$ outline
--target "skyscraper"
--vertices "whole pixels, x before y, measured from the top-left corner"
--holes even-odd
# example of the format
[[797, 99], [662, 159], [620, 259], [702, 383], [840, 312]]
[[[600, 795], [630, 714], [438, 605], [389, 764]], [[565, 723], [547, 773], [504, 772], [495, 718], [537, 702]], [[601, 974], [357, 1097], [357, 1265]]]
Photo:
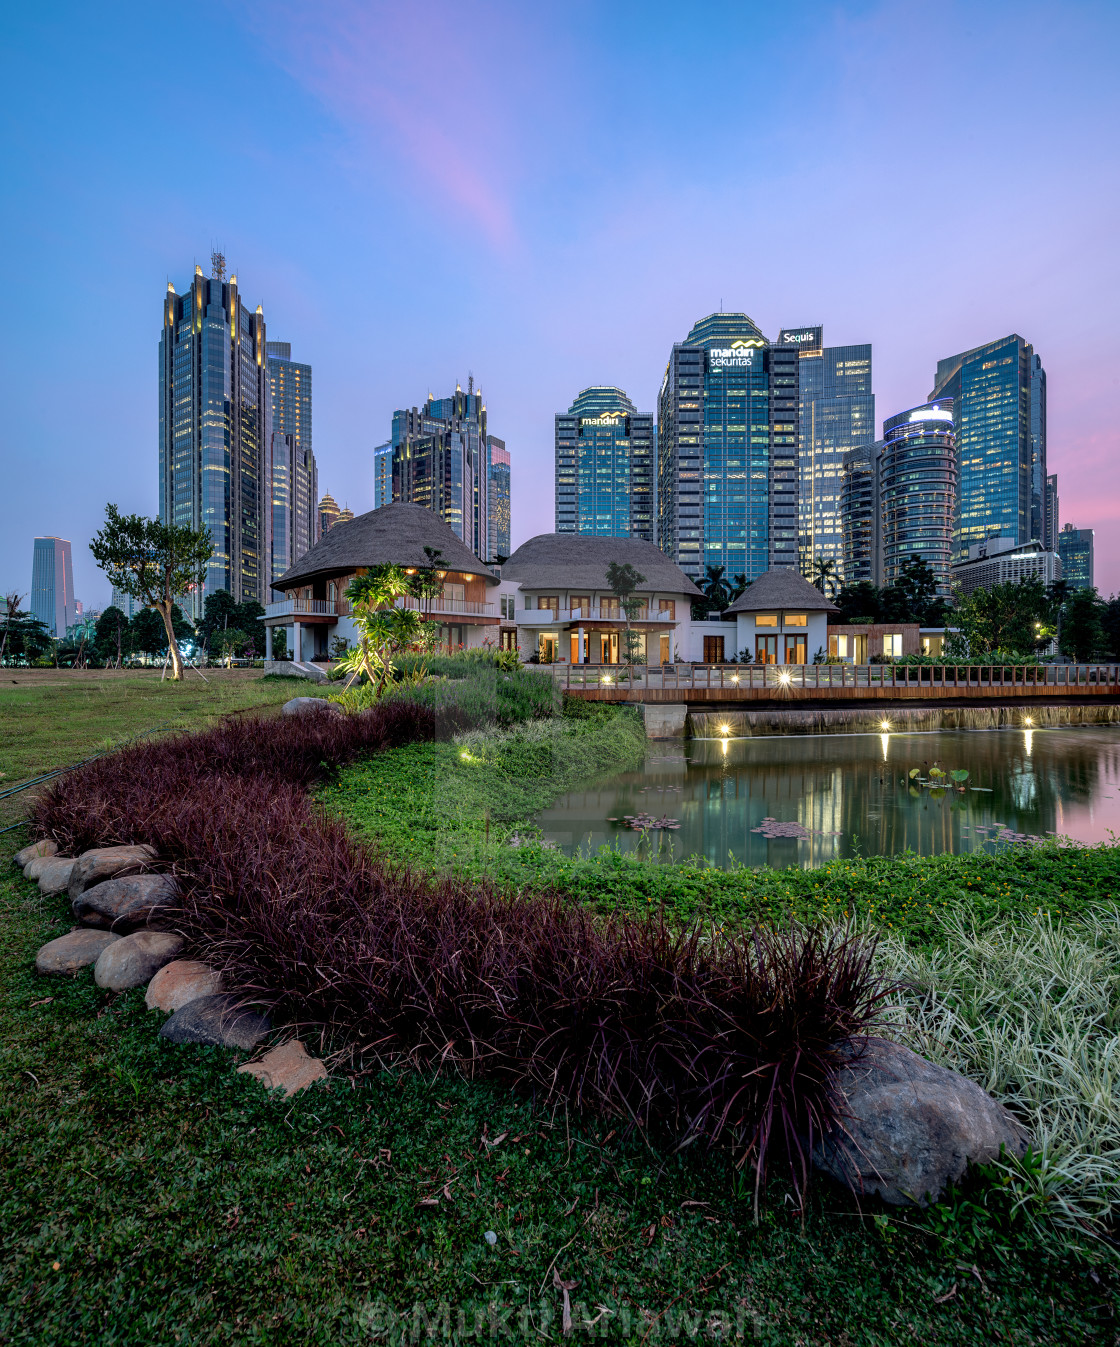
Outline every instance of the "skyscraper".
[[266, 513], [266, 548], [271, 561], [269, 580], [275, 580], [319, 540], [319, 517], [315, 505], [317, 497], [317, 471], [312, 445], [312, 366], [292, 361], [290, 342], [266, 342], [271, 400], [271, 432], [268, 443], [268, 465], [264, 480], [270, 485], [271, 507]]
[[318, 492], [317, 472], [314, 454], [292, 433], [282, 434], [274, 429], [269, 439], [270, 449], [266, 476], [271, 485], [271, 508], [267, 531], [270, 562], [270, 580], [275, 581], [314, 545], [320, 538], [320, 515], [315, 503]]
[[841, 489], [841, 514], [843, 541], [843, 563], [841, 569], [844, 583], [853, 584], [865, 581], [879, 586], [883, 585], [881, 489], [881, 460], [885, 442], [880, 440], [848, 449], [843, 456], [843, 475]]
[[1068, 583], [1071, 589], [1090, 588], [1094, 587], [1094, 529], [1077, 529], [1068, 522], [1057, 534], [1057, 551], [1061, 561], [1063, 579]]
[[784, 329], [778, 335], [779, 346], [795, 346], [799, 357], [799, 423], [798, 446], [799, 490], [799, 562], [803, 576], [811, 580], [816, 558], [832, 560], [846, 581], [841, 499], [844, 481], [844, 456], [849, 450], [870, 445], [875, 439], [875, 402], [872, 387], [872, 352], [870, 344], [824, 348], [822, 326]]
[[958, 518], [954, 534], [954, 556], [967, 558], [970, 545], [995, 536], [1011, 538], [1018, 544], [1043, 540], [1045, 525], [1046, 442], [1046, 381], [1040, 358], [1024, 339], [1015, 334], [938, 362], [935, 385], [929, 402], [952, 398], [959, 475]]
[[654, 540], [653, 482], [654, 415], [640, 413], [623, 390], [613, 386], [592, 386], [581, 391], [566, 413], [555, 415], [554, 426], [556, 531]]
[[373, 454], [373, 469], [374, 485], [373, 500], [375, 509], [392, 502], [392, 440], [374, 447]]
[[475, 393], [472, 378], [465, 393], [458, 385], [452, 396], [440, 399], [430, 396], [422, 408], [398, 409], [393, 415], [392, 501], [416, 504], [434, 510], [480, 559], [486, 560], [489, 549], [489, 450], [486, 409], [480, 390]]
[[34, 539], [30, 611], [32, 616], [42, 622], [53, 637], [61, 640], [76, 619], [71, 546], [69, 541], [54, 537], [39, 537]]
[[945, 397], [886, 419], [880, 470], [884, 583], [896, 582], [905, 564], [914, 556], [924, 559], [936, 575], [939, 593], [948, 597], [953, 544], [953, 528], [957, 499], [958, 468], [954, 445], [954, 419], [950, 400]]
[[504, 441], [489, 434], [487, 440], [489, 450], [488, 505], [489, 550], [485, 560], [491, 563], [498, 563], [500, 558], [506, 558], [511, 554], [510, 537], [511, 511], [511, 480], [510, 457]]
[[182, 600], [184, 611], [197, 618], [202, 614], [205, 596], [217, 590], [227, 589], [237, 602], [266, 599], [267, 565], [264, 559], [268, 491], [265, 462], [271, 429], [271, 396], [262, 308], [252, 313], [240, 299], [236, 276], [225, 279], [225, 257], [215, 252], [209, 280], [198, 266], [187, 294], [179, 296], [168, 282], [159, 352], [159, 512], [162, 522], [211, 530], [214, 551], [203, 587]]
[[1046, 550], [1057, 551], [1057, 540], [1060, 526], [1059, 521], [1059, 513], [1060, 505], [1058, 493], [1058, 474], [1051, 474], [1046, 477], [1046, 498], [1045, 531], [1042, 541]]
[[744, 575], [749, 582], [770, 568], [797, 568], [798, 498], [797, 463], [798, 427], [798, 358], [796, 345], [771, 345], [746, 313], [714, 313], [696, 323], [683, 342], [674, 344], [660, 390], [658, 408], [657, 543], [693, 580], [702, 580], [707, 566], [723, 566], [728, 577]]
[[334, 524], [338, 522], [340, 517], [340, 510], [332, 495], [328, 491], [322, 498], [318, 506], [320, 538], [326, 534]]

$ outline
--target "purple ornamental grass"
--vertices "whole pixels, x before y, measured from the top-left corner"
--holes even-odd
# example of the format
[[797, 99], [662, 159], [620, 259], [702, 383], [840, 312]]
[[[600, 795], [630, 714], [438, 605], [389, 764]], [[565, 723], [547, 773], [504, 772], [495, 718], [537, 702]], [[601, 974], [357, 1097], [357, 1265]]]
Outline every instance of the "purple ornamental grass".
[[806, 1185], [811, 1147], [842, 1118], [843, 1101], [832, 1082], [842, 1044], [872, 1025], [885, 990], [872, 973], [872, 941], [810, 929], [729, 933], [669, 926], [661, 915], [601, 921], [557, 891], [515, 896], [454, 876], [427, 876], [376, 857], [351, 839], [342, 822], [323, 816], [305, 790], [330, 765], [435, 735], [431, 709], [393, 701], [356, 716], [245, 717], [194, 735], [177, 735], [99, 759], [55, 784], [38, 803], [35, 823], [65, 851], [123, 842], [148, 842], [180, 880], [182, 927], [196, 952], [224, 967], [233, 985], [271, 1007], [276, 1018], [326, 1025], [346, 1036], [357, 1054], [427, 1068], [451, 1063], [466, 1075], [499, 1075], [547, 1107], [562, 1104], [624, 1119], [647, 1132], [670, 1132], [681, 1145], [730, 1139], [761, 1185], [772, 1146], [785, 1155], [797, 1191]]

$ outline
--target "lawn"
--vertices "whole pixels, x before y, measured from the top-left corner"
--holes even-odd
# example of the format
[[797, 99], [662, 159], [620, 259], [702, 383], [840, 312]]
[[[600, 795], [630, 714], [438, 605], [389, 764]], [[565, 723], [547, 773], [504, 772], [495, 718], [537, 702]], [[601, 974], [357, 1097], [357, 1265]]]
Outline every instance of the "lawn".
[[[264, 678], [255, 670], [206, 670], [207, 684], [193, 671], [182, 683], [160, 682], [159, 671], [90, 671], [1, 669], [0, 674], [0, 791], [55, 768], [66, 766], [148, 731], [203, 727], [221, 716], [279, 705], [299, 691], [313, 691], [304, 680]], [[23, 793], [0, 801], [0, 827], [13, 823], [25, 813], [28, 796]]]
[[[32, 969], [35, 949], [70, 926], [64, 900], [44, 899], [8, 863], [23, 834], [0, 837], [0, 1343], [352, 1343], [441, 1340], [561, 1341], [562, 1300], [553, 1275], [571, 1286], [573, 1335], [624, 1343], [741, 1340], [780, 1344], [1116, 1343], [1116, 1265], [1103, 1247], [1075, 1259], [1031, 1226], [999, 1183], [968, 1184], [928, 1216], [867, 1209], [825, 1182], [814, 1185], [803, 1221], [782, 1179], [769, 1183], [756, 1227], [745, 1190], [724, 1151], [671, 1153], [587, 1120], [545, 1114], [497, 1083], [347, 1069], [287, 1102], [233, 1071], [238, 1053], [165, 1044], [139, 990], [116, 996], [97, 990], [88, 971], [73, 981], [41, 978]], [[488, 875], [517, 888], [557, 883], [603, 911], [663, 904], [676, 916], [854, 915], [889, 931], [896, 960], [913, 950], [915, 985], [945, 965], [944, 932], [973, 907], [993, 930], [1038, 917], [1040, 907], [1075, 920], [1098, 911], [1116, 890], [1117, 856], [1111, 849], [857, 863], [816, 872], [731, 873], [687, 868], [657, 869], [613, 855], [573, 862], [533, 843], [529, 814], [602, 761], [625, 761], [645, 748], [628, 717], [607, 715], [394, 750], [342, 770], [319, 791], [325, 807], [345, 814], [356, 833], [400, 860]], [[70, 738], [26, 734], [21, 764], [75, 759], [109, 737], [144, 729], [159, 693], [148, 679], [118, 699], [115, 724], [83, 725], [81, 699], [69, 694]], [[995, 1021], [1008, 1008], [992, 990], [1019, 953], [973, 950], [974, 1016]], [[1094, 985], [1106, 984], [1101, 1014], [1114, 1034], [1116, 993], [1112, 947], [1102, 945]], [[188, 704], [185, 687], [161, 705], [201, 725], [219, 711], [215, 701]], [[292, 685], [230, 682], [228, 692], [275, 703], [292, 695]], [[506, 846], [518, 829], [529, 843]], [[331, 1049], [309, 1035], [312, 1052]]]

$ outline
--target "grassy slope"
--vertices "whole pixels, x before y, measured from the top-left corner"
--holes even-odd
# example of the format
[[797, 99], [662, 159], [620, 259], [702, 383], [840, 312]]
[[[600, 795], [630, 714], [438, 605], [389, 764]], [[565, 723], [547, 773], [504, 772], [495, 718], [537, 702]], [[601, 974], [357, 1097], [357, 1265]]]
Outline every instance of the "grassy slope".
[[516, 736], [500, 738], [496, 749], [468, 744], [468, 759], [455, 744], [414, 745], [343, 769], [337, 781], [320, 792], [325, 805], [343, 812], [358, 834], [399, 860], [488, 875], [513, 888], [559, 884], [575, 897], [604, 911], [646, 909], [663, 904], [675, 917], [710, 916], [720, 921], [741, 922], [791, 911], [803, 918], [862, 918], [903, 934], [916, 945], [938, 940], [947, 910], [965, 908], [981, 922], [1001, 915], [1042, 910], [1065, 916], [1120, 897], [1120, 847], [1062, 851], [1053, 846], [1011, 849], [1002, 855], [877, 858], [834, 862], [818, 870], [725, 870], [689, 865], [653, 866], [606, 849], [592, 859], [572, 859], [533, 843], [512, 850], [505, 842], [512, 832], [532, 836], [531, 816], [574, 783], [592, 779], [599, 763], [639, 761], [645, 745], [610, 721], [577, 721], [522, 749]]
[[[658, 1341], [688, 1340], [687, 1326], [721, 1313], [742, 1324], [747, 1339], [777, 1344], [968, 1344], [993, 1340], [1076, 1344], [1114, 1340], [1113, 1306], [1107, 1285], [1026, 1245], [1004, 1261], [974, 1249], [946, 1248], [906, 1223], [859, 1217], [845, 1197], [821, 1185], [814, 1194], [804, 1231], [775, 1186], [755, 1229], [746, 1204], [729, 1199], [729, 1168], [720, 1156], [671, 1157], [540, 1116], [498, 1086], [380, 1075], [352, 1083], [340, 1077], [288, 1103], [232, 1072], [232, 1053], [162, 1044], [139, 990], [116, 997], [95, 988], [88, 972], [73, 981], [39, 978], [31, 966], [36, 945], [67, 927], [60, 901], [44, 902], [6, 863], [0, 879], [0, 1337], [4, 1343], [369, 1343], [383, 1302], [399, 1310], [447, 1301], [489, 1337], [489, 1305], [506, 1340], [542, 1340], [517, 1326], [519, 1314], [540, 1311], [554, 1261], [590, 1319], [603, 1307], [632, 1315], [629, 1334], [616, 1321], [608, 1340], [639, 1342], [644, 1312], [660, 1316]], [[432, 1209], [416, 1205], [450, 1180], [452, 1197]], [[506, 1140], [487, 1153], [483, 1129]], [[493, 1251], [483, 1241], [487, 1228], [499, 1234]]]
[[[24, 670], [0, 670], [0, 789], [71, 763], [143, 732], [159, 728], [203, 728], [219, 716], [252, 708], [276, 706], [302, 690], [313, 691], [303, 680], [263, 679], [258, 672], [207, 670], [208, 686], [194, 673], [180, 684], [160, 683], [158, 672], [114, 673], [67, 671], [32, 680]], [[0, 828], [22, 816], [28, 796], [21, 795], [0, 803]]]

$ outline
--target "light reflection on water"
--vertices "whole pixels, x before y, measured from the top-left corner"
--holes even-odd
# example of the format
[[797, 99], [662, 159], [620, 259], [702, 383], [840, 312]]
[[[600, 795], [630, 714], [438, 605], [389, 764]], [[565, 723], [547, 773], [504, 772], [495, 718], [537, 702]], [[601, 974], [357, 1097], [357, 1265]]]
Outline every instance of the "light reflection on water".
[[[672, 861], [701, 855], [711, 863], [814, 867], [836, 858], [915, 851], [921, 854], [999, 850], [1008, 844], [994, 840], [1000, 828], [1037, 836], [1054, 833], [1089, 843], [1108, 841], [1111, 829], [1120, 832], [1120, 726], [1096, 725], [1077, 728], [773, 737], [690, 741], [676, 745], [651, 745], [644, 769], [615, 776], [590, 790], [570, 792], [537, 818], [546, 836], [567, 853], [592, 853], [603, 843]], [[912, 785], [907, 774], [915, 766], [925, 775], [934, 764], [969, 771], [968, 789], [936, 791]], [[606, 820], [645, 813], [680, 821], [680, 830], [641, 834]], [[805, 838], [769, 837], [753, 831], [767, 818], [800, 824], [810, 834]]]

